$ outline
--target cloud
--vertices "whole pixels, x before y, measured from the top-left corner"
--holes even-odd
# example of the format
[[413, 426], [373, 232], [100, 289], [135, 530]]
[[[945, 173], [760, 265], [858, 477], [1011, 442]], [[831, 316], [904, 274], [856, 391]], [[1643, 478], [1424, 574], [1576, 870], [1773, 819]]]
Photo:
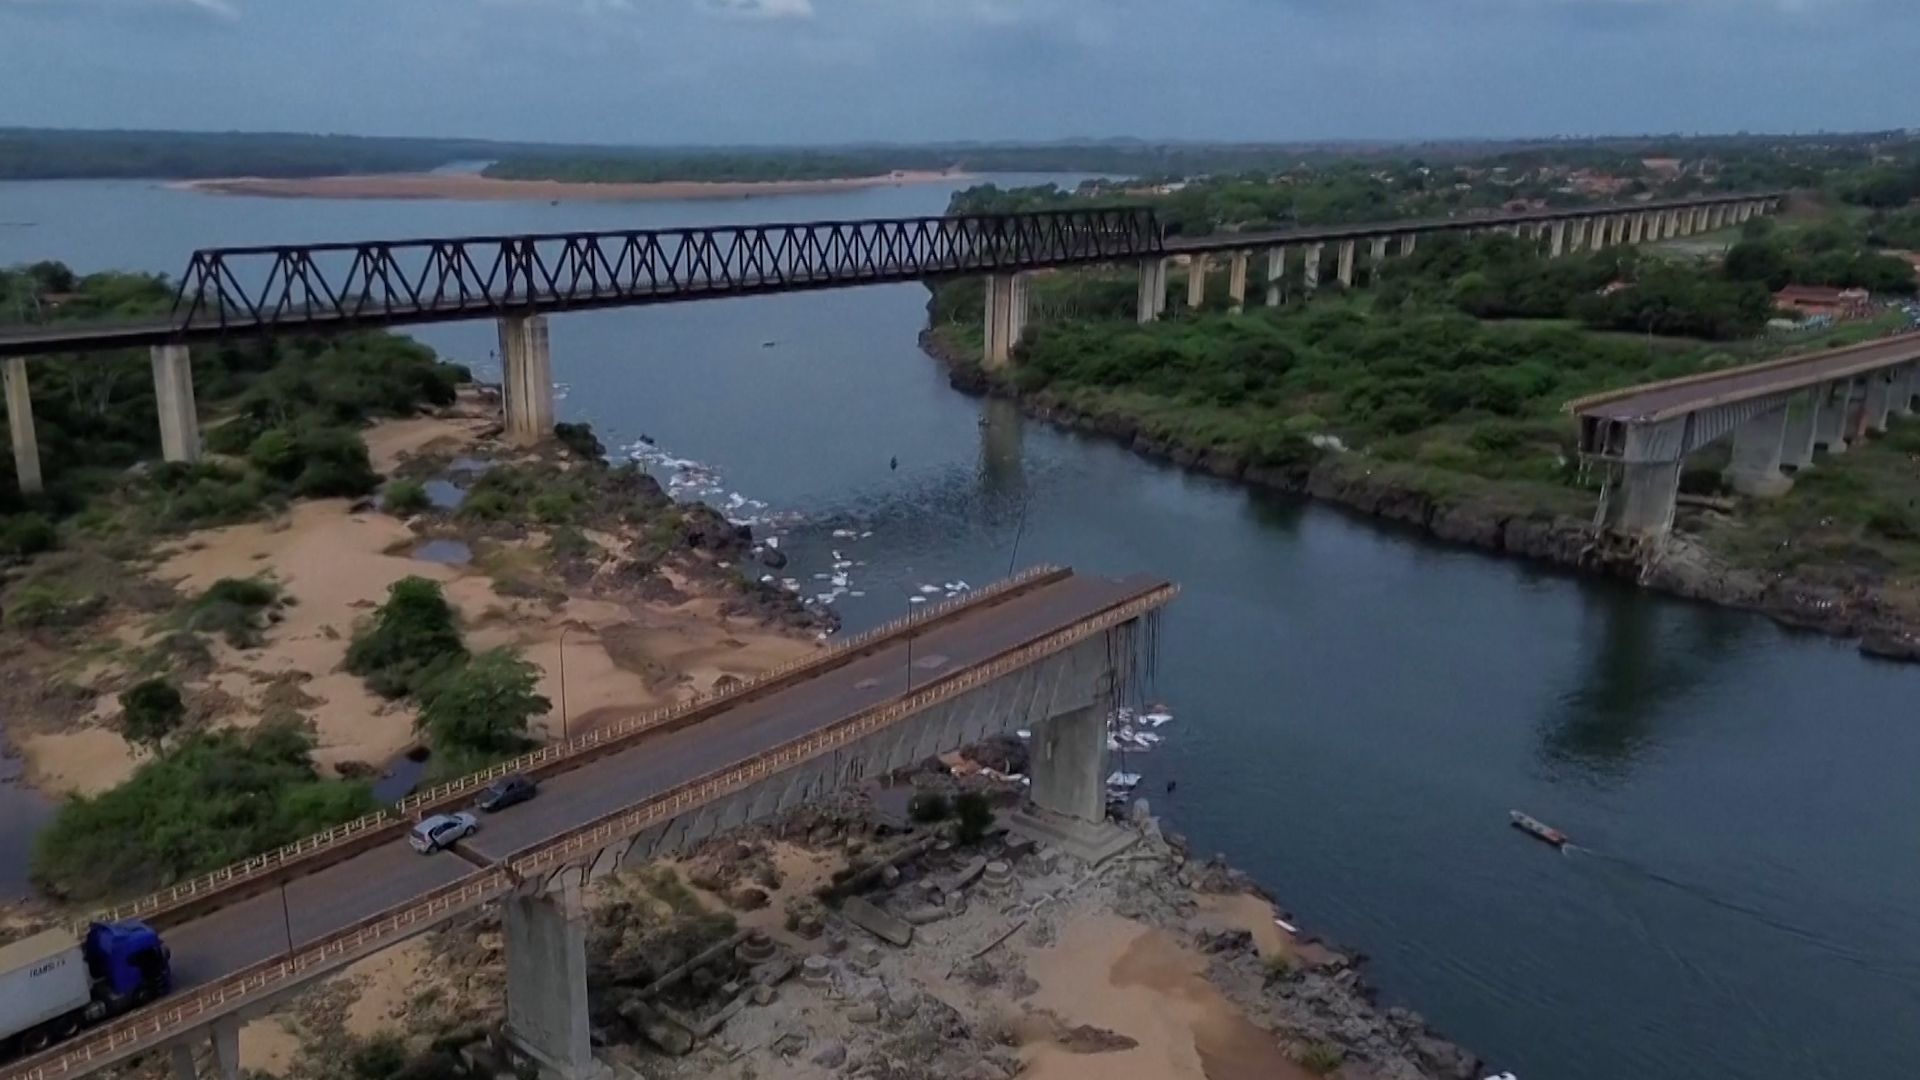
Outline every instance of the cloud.
[[811, 18], [816, 14], [811, 0], [701, 0], [701, 7], [717, 14], [735, 17], [774, 19], [802, 19]]
[[12, 11], [89, 17], [103, 13], [135, 15], [177, 15], [231, 22], [239, 19], [241, 15], [239, 0], [0, 0], [0, 12]]

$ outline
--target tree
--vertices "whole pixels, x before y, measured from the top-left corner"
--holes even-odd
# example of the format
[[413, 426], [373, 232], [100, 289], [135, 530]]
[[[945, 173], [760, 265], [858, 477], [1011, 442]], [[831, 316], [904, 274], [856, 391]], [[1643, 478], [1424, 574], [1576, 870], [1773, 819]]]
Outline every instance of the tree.
[[1724, 271], [1728, 278], [1740, 281], [1759, 282], [1776, 291], [1791, 281], [1793, 272], [1792, 262], [1787, 253], [1779, 244], [1766, 240], [1743, 240], [1732, 247], [1725, 256]]
[[370, 687], [387, 698], [420, 692], [438, 671], [457, 664], [466, 656], [450, 605], [437, 582], [411, 575], [394, 583], [385, 602], [377, 611], [373, 623], [355, 636], [346, 654], [346, 669], [367, 679]]
[[119, 700], [123, 710], [123, 734], [129, 743], [142, 746], [157, 754], [165, 740], [179, 728], [185, 717], [185, 706], [179, 691], [165, 679], [155, 678], [137, 684], [120, 695]]
[[475, 657], [470, 663], [447, 669], [422, 691], [423, 705], [416, 726], [427, 732], [437, 748], [480, 755], [503, 756], [521, 752], [533, 743], [528, 734], [531, 719], [550, 710], [551, 701], [536, 692], [540, 669], [506, 649], [495, 649]]

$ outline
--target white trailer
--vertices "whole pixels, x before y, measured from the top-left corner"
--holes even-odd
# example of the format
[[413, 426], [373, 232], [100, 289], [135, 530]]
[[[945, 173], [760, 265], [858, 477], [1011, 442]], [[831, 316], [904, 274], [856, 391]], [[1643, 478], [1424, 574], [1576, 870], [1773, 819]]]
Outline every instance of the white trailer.
[[82, 944], [70, 931], [50, 930], [0, 948], [0, 1047], [9, 1043], [17, 1035], [45, 1025], [61, 1026], [57, 1022], [68, 1015], [76, 1028], [91, 1000], [91, 977]]

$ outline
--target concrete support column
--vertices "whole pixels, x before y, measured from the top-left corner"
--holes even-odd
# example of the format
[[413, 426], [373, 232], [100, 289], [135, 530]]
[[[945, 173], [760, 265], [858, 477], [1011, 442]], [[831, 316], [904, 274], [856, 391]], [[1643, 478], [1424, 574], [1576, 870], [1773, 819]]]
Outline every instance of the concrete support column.
[[212, 1046], [209, 1075], [210, 1080], [240, 1080], [239, 1035], [240, 1023], [236, 1020], [224, 1020], [169, 1046], [169, 1055], [176, 1080], [201, 1080], [195, 1058], [194, 1043], [210, 1033]]
[[1231, 252], [1228, 291], [1230, 312], [1237, 314], [1244, 311], [1250, 253], [1246, 251]]
[[1677, 460], [1665, 462], [1630, 463], [1623, 466], [1620, 493], [1609, 506], [1609, 526], [1619, 532], [1653, 538], [1664, 537], [1671, 529], [1675, 513], [1681, 462]]
[[1317, 290], [1324, 256], [1324, 244], [1314, 242], [1306, 247], [1306, 258], [1303, 269], [1303, 288], [1306, 294], [1310, 296]]
[[1548, 254], [1550, 258], [1559, 258], [1566, 252], [1566, 240], [1567, 222], [1562, 220], [1553, 222], [1551, 226]]
[[1891, 383], [1890, 414], [1894, 416], [1908, 416], [1914, 412], [1912, 404], [1915, 388], [1916, 367], [1911, 365], [1893, 369]]
[[566, 1080], [589, 1077], [595, 1070], [590, 1039], [585, 932], [577, 879], [570, 875], [561, 893], [511, 898], [505, 901], [507, 980], [507, 1038], [541, 1064], [543, 1071]]
[[1853, 380], [1841, 380], [1823, 386], [1818, 392], [1820, 406], [1815, 429], [1815, 442], [1830, 454], [1844, 453], [1847, 448], [1848, 429], [1847, 425], [1852, 395]]
[[1137, 321], [1143, 325], [1155, 321], [1164, 310], [1166, 289], [1166, 261], [1157, 257], [1143, 260], [1139, 263], [1139, 288], [1137, 312]]
[[552, 436], [555, 421], [552, 370], [547, 319], [541, 315], [503, 317], [497, 321], [503, 369], [505, 425], [508, 440], [522, 446], [532, 445]]
[[1337, 278], [1342, 287], [1349, 290], [1353, 289], [1357, 246], [1357, 241], [1349, 239], [1341, 242], [1338, 251], [1338, 263]]
[[22, 494], [34, 494], [44, 490], [28, 384], [26, 358], [16, 356], [6, 358], [4, 368], [4, 390], [18, 489]]
[[1629, 243], [1638, 245], [1644, 241], [1646, 233], [1646, 214], [1642, 212], [1631, 215], [1629, 229]]
[[1750, 418], [1735, 429], [1731, 462], [1722, 475], [1736, 491], [1747, 496], [1768, 498], [1780, 496], [1791, 488], [1792, 480], [1780, 472], [1789, 409], [1785, 405]]
[[1379, 280], [1387, 259], [1388, 243], [1388, 237], [1380, 236], [1373, 239], [1370, 251], [1370, 263], [1368, 271], [1368, 284], [1377, 284]]
[[193, 387], [189, 348], [183, 345], [151, 346], [150, 354], [161, 434], [162, 457], [167, 462], [192, 462], [200, 459], [201, 442]]
[[1410, 232], [1402, 235], [1400, 251], [1402, 256], [1409, 256], [1415, 253], [1419, 234]]
[[1282, 245], [1268, 250], [1266, 268], [1267, 285], [1266, 290], [1266, 306], [1271, 307], [1278, 307], [1281, 303], [1286, 261], [1286, 247]]
[[1011, 362], [1013, 351], [1022, 339], [1029, 312], [1027, 280], [1024, 275], [1013, 273], [989, 275], [986, 285], [985, 306], [985, 345], [983, 362], [988, 370], [1001, 369]]
[[1187, 306], [1196, 312], [1204, 307], [1208, 262], [1208, 257], [1203, 254], [1194, 254], [1190, 259], [1188, 270], [1188, 289]]
[[1893, 395], [1889, 372], [1879, 371], [1865, 376], [1866, 382], [1864, 413], [1864, 429], [1878, 435], [1888, 431], [1888, 419]]
[[1589, 251], [1596, 251], [1604, 250], [1607, 245], [1607, 236], [1610, 226], [1609, 218], [1601, 217], [1595, 217], [1590, 223], [1587, 247]]
[[1811, 468], [1819, 421], [1826, 390], [1824, 386], [1814, 388], [1800, 395], [1789, 408], [1780, 461], [1781, 466], [1798, 471]]
[[1029, 771], [1031, 778], [1030, 796], [1035, 804], [1046, 811], [1097, 823], [1105, 820], [1105, 785], [1107, 754], [1107, 734], [1104, 711], [1096, 705], [1049, 718], [1035, 729]]
[[1589, 234], [1590, 230], [1589, 219], [1581, 218], [1572, 221], [1572, 233], [1569, 247], [1569, 251], [1584, 251], [1589, 249]]

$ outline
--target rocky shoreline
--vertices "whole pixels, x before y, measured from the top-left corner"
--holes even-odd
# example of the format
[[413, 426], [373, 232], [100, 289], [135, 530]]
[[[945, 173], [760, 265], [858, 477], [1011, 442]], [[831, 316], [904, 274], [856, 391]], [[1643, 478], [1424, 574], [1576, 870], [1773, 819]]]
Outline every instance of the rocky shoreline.
[[951, 386], [963, 393], [1012, 400], [1027, 414], [1061, 429], [1116, 440], [1141, 456], [1277, 494], [1311, 497], [1364, 515], [1409, 526], [1439, 540], [1632, 583], [1685, 599], [1760, 613], [1786, 626], [1856, 640], [1861, 653], [1887, 659], [1920, 661], [1920, 613], [1900, 606], [1873, 588], [1846, 586], [1730, 565], [1679, 532], [1653, 554], [1600, 533], [1588, 519], [1488, 502], [1443, 500], [1408, 484], [1390, 470], [1371, 468], [1360, 455], [1327, 454], [1309, 467], [1255, 467], [1234, 455], [1180, 445], [1148, 434], [1128, 415], [1088, 413], [1047, 394], [1026, 394], [986, 373], [971, 355], [958, 355], [930, 330], [921, 331], [921, 349], [947, 369]]

